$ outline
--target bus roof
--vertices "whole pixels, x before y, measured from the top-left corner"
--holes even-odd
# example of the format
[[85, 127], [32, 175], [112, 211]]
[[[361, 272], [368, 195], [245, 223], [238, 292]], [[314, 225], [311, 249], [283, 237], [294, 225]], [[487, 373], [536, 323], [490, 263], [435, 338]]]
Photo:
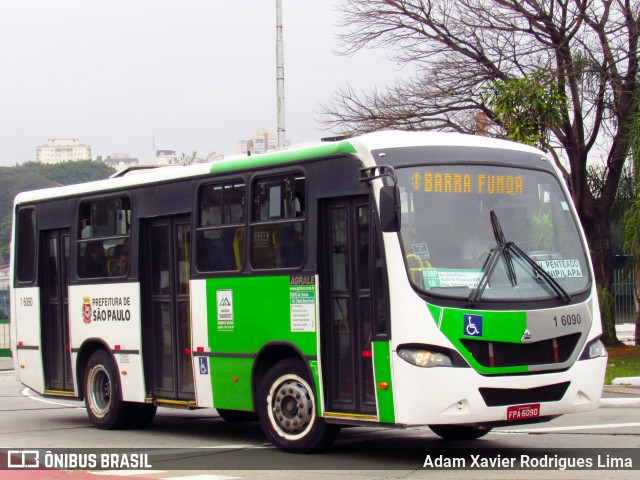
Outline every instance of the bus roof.
[[418, 132], [384, 131], [364, 135], [334, 142], [318, 142], [310, 144], [298, 145], [285, 149], [258, 155], [238, 155], [209, 163], [201, 163], [184, 166], [169, 166], [140, 171], [133, 175], [126, 175], [108, 179], [71, 185], [24, 192], [17, 195], [14, 203], [18, 204], [41, 201], [49, 199], [91, 194], [143, 185], [201, 176], [221, 174], [280, 165], [342, 154], [357, 154], [365, 166], [374, 164], [369, 152], [375, 149], [420, 146], [443, 146], [448, 145], [508, 149], [544, 154], [535, 148], [512, 142], [488, 137], [440, 132]]

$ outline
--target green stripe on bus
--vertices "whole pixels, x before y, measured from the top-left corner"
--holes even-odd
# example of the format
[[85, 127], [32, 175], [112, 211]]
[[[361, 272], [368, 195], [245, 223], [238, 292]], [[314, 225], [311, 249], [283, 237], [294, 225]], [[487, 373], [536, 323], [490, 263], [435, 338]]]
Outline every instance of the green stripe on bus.
[[315, 383], [316, 395], [316, 407], [318, 416], [322, 416], [323, 413], [322, 402], [320, 384], [318, 364], [317, 360], [309, 361], [309, 366], [313, 376], [313, 382]]
[[[489, 367], [481, 365], [465, 347], [461, 340], [510, 343], [521, 344], [521, 339], [526, 327], [526, 311], [490, 311], [443, 308], [441, 330], [474, 369], [480, 373], [489, 374], [521, 373], [529, 371], [527, 366], [501, 367]], [[476, 316], [481, 324], [481, 335], [468, 335], [465, 331], [464, 315], [469, 314]]]
[[[293, 331], [291, 318], [292, 288], [289, 276], [263, 276], [259, 277], [212, 278], [206, 280], [207, 312], [194, 312], [193, 315], [206, 315], [208, 324], [208, 347], [212, 356], [210, 375], [211, 376], [214, 405], [221, 408], [247, 410], [251, 408], [251, 374], [254, 358], [266, 344], [277, 344], [279, 349], [288, 344], [304, 356], [317, 356], [317, 340], [315, 331]], [[318, 319], [313, 319], [316, 326]], [[315, 301], [318, 300], [316, 291]]]
[[426, 303], [436, 325], [439, 323], [442, 308], [431, 304]]
[[212, 380], [212, 386], [214, 405], [217, 408], [250, 411], [253, 409], [252, 400], [251, 376], [254, 358], [210, 357], [210, 368]]
[[[393, 396], [393, 388], [390, 361], [390, 349], [389, 342], [373, 341], [373, 351], [376, 387], [377, 391], [377, 397], [379, 421], [383, 423], [395, 423], [395, 416]], [[382, 382], [388, 383], [388, 389], [382, 389], [377, 386]]]
[[230, 353], [255, 354], [267, 343], [275, 342], [279, 343], [286, 342], [297, 346], [303, 355], [317, 356], [316, 331], [293, 331], [290, 317], [291, 305], [290, 276], [263, 276], [207, 279], [206, 283], [207, 299], [207, 316], [209, 331], [209, 345], [212, 353]]
[[212, 164], [211, 169], [212, 174], [224, 173], [238, 170], [259, 168], [266, 166], [283, 164], [295, 162], [303, 160], [318, 158], [347, 153], [356, 153], [356, 150], [350, 142], [346, 141], [336, 143], [329, 143], [322, 145], [300, 149], [283, 151], [239, 158], [219, 161]]

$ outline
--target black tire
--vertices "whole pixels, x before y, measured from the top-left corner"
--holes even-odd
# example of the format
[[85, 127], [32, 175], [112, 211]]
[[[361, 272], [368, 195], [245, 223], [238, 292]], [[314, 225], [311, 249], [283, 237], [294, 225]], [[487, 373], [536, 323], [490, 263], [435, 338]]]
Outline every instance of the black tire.
[[134, 404], [122, 401], [121, 388], [118, 373], [111, 357], [105, 350], [97, 350], [90, 357], [85, 370], [85, 403], [89, 417], [94, 425], [100, 429], [120, 429], [129, 427], [135, 412]]
[[135, 408], [130, 424], [131, 428], [138, 429], [143, 429], [147, 427], [153, 420], [156, 414], [157, 409], [156, 405], [151, 404], [139, 403], [135, 403], [131, 405]]
[[277, 363], [269, 369], [261, 383], [258, 394], [258, 413], [261, 426], [268, 439], [281, 450], [302, 453], [321, 450], [328, 447], [333, 441], [341, 429], [335, 425], [328, 424], [321, 418], [317, 416], [316, 396], [308, 377], [308, 373], [301, 362], [294, 359], [286, 359]]
[[253, 422], [258, 421], [258, 415], [254, 412], [233, 410], [223, 409], [216, 409], [220, 417], [226, 422], [230, 423]]
[[487, 428], [458, 425], [430, 425], [429, 428], [439, 436], [447, 440], [456, 441], [463, 441], [474, 440], [482, 437], [489, 433], [493, 428]]

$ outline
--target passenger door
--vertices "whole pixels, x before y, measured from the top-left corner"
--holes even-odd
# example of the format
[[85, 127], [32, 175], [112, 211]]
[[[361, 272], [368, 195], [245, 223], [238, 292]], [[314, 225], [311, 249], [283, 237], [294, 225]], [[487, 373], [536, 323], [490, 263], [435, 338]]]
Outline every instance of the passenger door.
[[69, 263], [70, 239], [68, 229], [46, 231], [42, 235], [42, 259], [40, 264], [41, 306], [41, 324], [44, 374], [45, 378], [45, 389], [47, 393], [60, 394], [72, 394], [74, 389], [71, 363], [68, 312]]
[[321, 355], [325, 394], [326, 411], [368, 415], [374, 415], [376, 411], [372, 358], [373, 310], [374, 301], [371, 288], [370, 250], [371, 230], [369, 195], [325, 201], [322, 210], [322, 266], [320, 278], [320, 287], [323, 294], [322, 306], [323, 318], [323, 345]]
[[143, 283], [144, 306], [143, 317], [143, 352], [147, 374], [147, 388], [153, 398], [188, 403], [195, 399], [191, 346], [189, 277], [190, 253], [190, 218], [187, 216], [158, 218], [148, 222], [144, 227]]

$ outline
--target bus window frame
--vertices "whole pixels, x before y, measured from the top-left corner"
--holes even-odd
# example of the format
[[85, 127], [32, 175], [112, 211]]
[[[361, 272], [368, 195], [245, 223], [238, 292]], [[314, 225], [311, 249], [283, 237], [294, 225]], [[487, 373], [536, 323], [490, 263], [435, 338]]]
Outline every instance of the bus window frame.
[[[374, 306], [376, 318], [372, 320], [372, 326], [373, 338], [378, 341], [386, 341], [391, 339], [392, 334], [391, 330], [390, 307], [390, 294], [388, 270], [386, 255], [384, 244], [384, 237], [378, 209], [374, 197], [373, 192], [371, 192], [370, 197], [369, 211], [371, 226], [370, 225], [369, 242], [370, 247], [369, 260], [370, 290]], [[377, 247], [377, 252], [378, 258], [381, 263], [381, 281], [377, 282], [374, 252], [373, 244]], [[381, 314], [384, 320], [379, 322]], [[379, 305], [382, 301], [383, 305]]]
[[[23, 287], [37, 285], [38, 283], [38, 261], [39, 243], [38, 238], [39, 234], [38, 223], [38, 210], [36, 205], [17, 205], [15, 214], [16, 216], [15, 228], [16, 238], [14, 239], [15, 245], [13, 248], [15, 253], [15, 262], [14, 285]], [[20, 223], [20, 213], [30, 210], [33, 212], [33, 248], [31, 261], [33, 266], [30, 280], [20, 280], [18, 277], [18, 271], [21, 264], [21, 255], [19, 255], [19, 250], [23, 244], [21, 236]]]
[[[199, 269], [198, 252], [201, 247], [199, 236], [199, 232], [218, 230], [244, 229], [245, 237], [248, 226], [247, 222], [248, 218], [249, 209], [247, 205], [248, 200], [249, 184], [245, 175], [210, 179], [205, 182], [201, 182], [197, 184], [195, 189], [192, 228], [194, 233], [193, 237], [191, 257], [193, 260], [193, 272], [202, 275], [215, 274], [216, 276], [228, 274], [236, 274], [244, 270], [247, 264], [247, 257], [246, 238], [245, 245], [241, 248], [242, 257], [242, 265], [238, 268], [217, 270]], [[203, 190], [209, 187], [216, 186], [224, 186], [243, 183], [244, 188], [243, 222], [238, 223], [233, 223], [210, 226], [201, 226], [202, 203], [201, 199]]]
[[[84, 283], [112, 283], [125, 281], [133, 276], [132, 248], [133, 244], [138, 242], [133, 242], [135, 225], [137, 218], [134, 213], [134, 201], [131, 194], [128, 190], [115, 190], [104, 194], [95, 196], [78, 198], [76, 208], [74, 227], [75, 232], [72, 232], [72, 240], [71, 249], [75, 267], [72, 269], [78, 281]], [[110, 235], [97, 237], [93, 236], [82, 238], [82, 230], [81, 225], [83, 205], [114, 199], [122, 199], [124, 198], [128, 199], [129, 211], [129, 226], [127, 235]], [[80, 250], [80, 246], [95, 241], [103, 242], [122, 239], [122, 244], [129, 240], [129, 255], [128, 270], [125, 275], [110, 275], [107, 266], [110, 260], [105, 254], [105, 268], [106, 272], [104, 276], [90, 277], [81, 276], [79, 273], [81, 260]]]
[[[245, 248], [247, 249], [247, 264], [252, 272], [266, 273], [270, 272], [291, 271], [301, 271], [305, 268], [308, 256], [309, 232], [309, 214], [310, 210], [309, 199], [309, 172], [297, 164], [294, 168], [288, 168], [268, 170], [260, 170], [251, 175], [248, 184], [250, 188], [247, 191], [248, 195], [245, 201], [248, 202], [248, 209], [246, 217], [247, 231], [247, 236]], [[304, 182], [304, 206], [302, 210], [303, 216], [299, 218], [295, 217], [275, 220], [266, 220], [254, 221], [254, 215], [255, 211], [254, 198], [258, 182], [263, 179], [279, 177], [283, 178], [287, 176], [291, 176], [295, 178], [301, 176]], [[302, 241], [302, 255], [300, 265], [289, 267], [278, 267], [277, 265], [261, 268], [255, 264], [253, 256], [253, 250], [254, 240], [253, 236], [254, 228], [267, 225], [292, 225], [301, 223], [303, 236]], [[271, 248], [275, 249], [275, 245]]]

